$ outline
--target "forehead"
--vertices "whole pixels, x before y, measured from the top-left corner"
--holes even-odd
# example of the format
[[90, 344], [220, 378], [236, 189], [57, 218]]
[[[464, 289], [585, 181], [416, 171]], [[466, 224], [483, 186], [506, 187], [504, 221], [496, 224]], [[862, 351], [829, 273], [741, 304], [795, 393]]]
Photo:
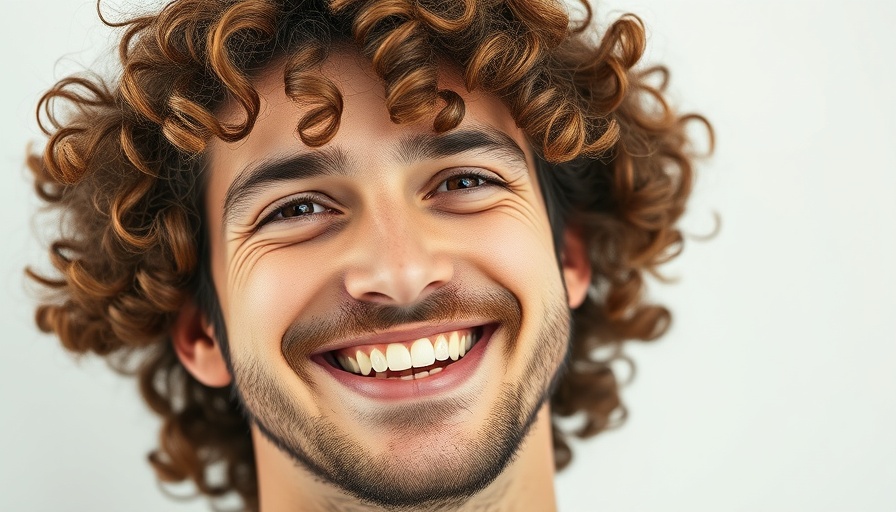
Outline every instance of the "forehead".
[[[392, 121], [386, 103], [386, 95], [382, 81], [376, 76], [366, 59], [353, 50], [336, 50], [325, 60], [320, 69], [320, 75], [331, 81], [340, 92], [343, 108], [338, 130], [335, 135], [324, 147], [338, 147], [347, 154], [364, 158], [381, 155], [389, 151], [395, 151], [400, 142], [415, 134], [431, 134], [433, 118], [442, 105], [436, 104], [431, 116], [417, 123], [397, 124]], [[284, 85], [285, 62], [277, 61], [266, 68], [253, 82], [260, 98], [260, 112], [251, 132], [246, 138], [232, 144], [214, 138], [208, 146], [206, 158], [218, 174], [223, 166], [231, 171], [249, 168], [260, 159], [290, 152], [313, 151], [317, 149], [306, 146], [298, 136], [297, 127], [301, 118], [314, 105], [310, 103], [297, 103], [287, 96]], [[445, 64], [439, 68], [438, 87], [456, 92], [463, 98], [465, 107], [464, 119], [457, 129], [475, 126], [505, 135], [524, 150], [530, 169], [532, 164], [531, 152], [525, 134], [518, 127], [506, 107], [495, 96], [479, 91], [467, 91], [459, 74], [452, 66]], [[237, 122], [244, 115], [235, 104], [225, 104], [218, 114], [224, 122]], [[215, 181], [231, 182], [236, 177], [232, 171], [225, 176], [216, 176]]]

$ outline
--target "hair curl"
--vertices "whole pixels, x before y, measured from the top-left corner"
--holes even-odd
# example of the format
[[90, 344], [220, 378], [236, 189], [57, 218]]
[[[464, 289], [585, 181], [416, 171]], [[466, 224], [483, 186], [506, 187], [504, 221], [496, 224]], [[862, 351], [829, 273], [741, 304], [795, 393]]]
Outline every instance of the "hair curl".
[[[591, 437], [624, 416], [611, 363], [621, 358], [624, 339], [653, 340], [665, 331], [671, 318], [667, 308], [643, 302], [644, 275], [681, 252], [682, 236], [676, 225], [691, 190], [693, 154], [684, 124], [703, 117], [677, 114], [663, 95], [668, 76], [664, 67], [634, 70], [645, 49], [645, 30], [639, 18], [627, 14], [611, 24], [597, 43], [587, 38], [592, 13], [586, 1], [584, 19], [572, 24], [561, 3], [524, 0], [283, 0], [175, 0], [158, 13], [108, 25], [125, 29], [118, 48], [123, 73], [113, 82], [90, 74], [64, 78], [42, 97], [38, 106], [38, 122], [49, 138], [43, 155], [28, 157], [38, 195], [63, 214], [63, 233], [50, 247], [50, 259], [59, 277], [27, 273], [52, 292], [38, 307], [35, 320], [42, 331], [56, 333], [67, 350], [109, 356], [119, 371], [136, 373], [144, 400], [163, 420], [158, 447], [148, 459], [164, 482], [193, 481], [202, 493], [214, 498], [236, 491], [249, 511], [257, 509], [257, 488], [249, 427], [228, 389], [208, 388], [192, 378], [178, 361], [167, 334], [182, 304], [193, 298], [206, 308], [215, 308], [214, 292], [209, 292], [202, 220], [202, 153], [210, 137], [236, 142], [250, 133], [261, 106], [252, 78], [276, 59], [286, 59], [284, 82], [288, 96], [308, 107], [296, 130], [309, 147], [327, 143], [338, 130], [343, 100], [335, 85], [316, 71], [334, 43], [355, 45], [384, 83], [388, 111], [396, 124], [431, 119], [435, 132], [454, 129], [464, 116], [464, 103], [456, 92], [437, 88], [439, 71], [446, 61], [460, 71], [467, 88], [485, 90], [501, 98], [534, 147], [556, 243], [565, 225], [575, 226], [585, 237], [593, 270], [593, 288], [585, 303], [573, 312], [572, 361], [550, 400], [554, 416], [584, 415], [584, 426], [568, 434], [554, 424], [555, 462], [562, 469], [572, 458], [565, 436]], [[243, 112], [239, 121], [227, 125], [215, 113], [226, 100]], [[610, 355], [601, 358], [596, 349], [607, 347]]]

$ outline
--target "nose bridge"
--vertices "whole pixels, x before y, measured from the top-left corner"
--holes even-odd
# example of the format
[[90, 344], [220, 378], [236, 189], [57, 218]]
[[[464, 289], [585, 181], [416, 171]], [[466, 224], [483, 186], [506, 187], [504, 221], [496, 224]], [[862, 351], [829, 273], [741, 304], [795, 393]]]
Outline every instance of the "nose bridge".
[[367, 208], [357, 226], [354, 254], [345, 276], [345, 288], [354, 299], [399, 305], [407, 305], [418, 301], [448, 282], [453, 278], [453, 265], [434, 236], [438, 233], [427, 231], [427, 224], [411, 204], [397, 200], [388, 200], [381, 198], [374, 208]]

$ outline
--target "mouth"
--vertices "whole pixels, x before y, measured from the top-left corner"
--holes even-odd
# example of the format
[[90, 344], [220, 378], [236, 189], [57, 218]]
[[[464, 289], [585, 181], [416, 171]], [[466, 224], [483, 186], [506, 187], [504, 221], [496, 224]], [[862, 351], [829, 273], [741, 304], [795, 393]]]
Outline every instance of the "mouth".
[[363, 378], [398, 380], [419, 380], [432, 377], [466, 357], [483, 337], [486, 326], [476, 326], [442, 332], [421, 337], [411, 340], [377, 344], [368, 344], [342, 348], [323, 354], [323, 360], [333, 368]]

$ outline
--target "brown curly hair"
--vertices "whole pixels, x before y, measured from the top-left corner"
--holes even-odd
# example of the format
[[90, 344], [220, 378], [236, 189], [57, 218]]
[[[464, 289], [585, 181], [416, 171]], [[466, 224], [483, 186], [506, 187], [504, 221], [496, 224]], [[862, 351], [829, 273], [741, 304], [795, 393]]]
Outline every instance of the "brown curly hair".
[[[694, 154], [684, 126], [693, 119], [710, 126], [700, 115], [675, 113], [663, 95], [669, 73], [662, 67], [634, 70], [645, 49], [645, 30], [639, 18], [627, 14], [611, 24], [597, 41], [590, 38], [591, 7], [583, 0], [584, 19], [572, 23], [561, 2], [526, 0], [174, 0], [159, 13], [108, 25], [124, 29], [118, 50], [123, 72], [114, 82], [86, 74], [63, 79], [40, 99], [37, 117], [49, 139], [43, 154], [28, 157], [38, 195], [63, 215], [63, 230], [49, 250], [58, 277], [27, 273], [50, 291], [36, 311], [39, 329], [56, 333], [68, 351], [107, 355], [119, 371], [136, 374], [144, 399], [163, 420], [159, 448], [148, 457], [162, 482], [192, 480], [203, 494], [216, 498], [235, 491], [249, 510], [257, 510], [257, 487], [249, 427], [229, 389], [208, 388], [191, 377], [176, 357], [167, 333], [183, 303], [193, 299], [214, 318], [218, 307], [210, 280], [201, 212], [203, 151], [210, 137], [237, 142], [250, 132], [261, 108], [253, 77], [276, 59], [286, 59], [285, 89], [292, 99], [310, 107], [296, 129], [308, 146], [324, 145], [338, 130], [343, 99], [335, 85], [316, 71], [334, 43], [355, 45], [384, 83], [387, 108], [396, 124], [430, 119], [436, 133], [453, 129], [464, 116], [464, 104], [458, 93], [437, 88], [438, 69], [446, 62], [460, 70], [467, 88], [488, 91], [502, 100], [537, 152], [539, 172], [557, 248], [564, 226], [573, 225], [584, 235], [593, 271], [593, 286], [585, 303], [574, 311], [570, 363], [550, 398], [553, 417], [581, 414], [586, 420], [578, 430], [563, 432], [554, 421], [555, 462], [560, 469], [571, 461], [566, 435], [591, 436], [624, 418], [611, 362], [624, 358], [620, 347], [625, 339], [654, 340], [667, 329], [671, 316], [666, 308], [643, 302], [644, 276], [681, 252], [682, 236], [676, 226], [691, 189]], [[215, 114], [225, 101], [238, 105], [243, 115], [238, 123], [224, 124]]]

